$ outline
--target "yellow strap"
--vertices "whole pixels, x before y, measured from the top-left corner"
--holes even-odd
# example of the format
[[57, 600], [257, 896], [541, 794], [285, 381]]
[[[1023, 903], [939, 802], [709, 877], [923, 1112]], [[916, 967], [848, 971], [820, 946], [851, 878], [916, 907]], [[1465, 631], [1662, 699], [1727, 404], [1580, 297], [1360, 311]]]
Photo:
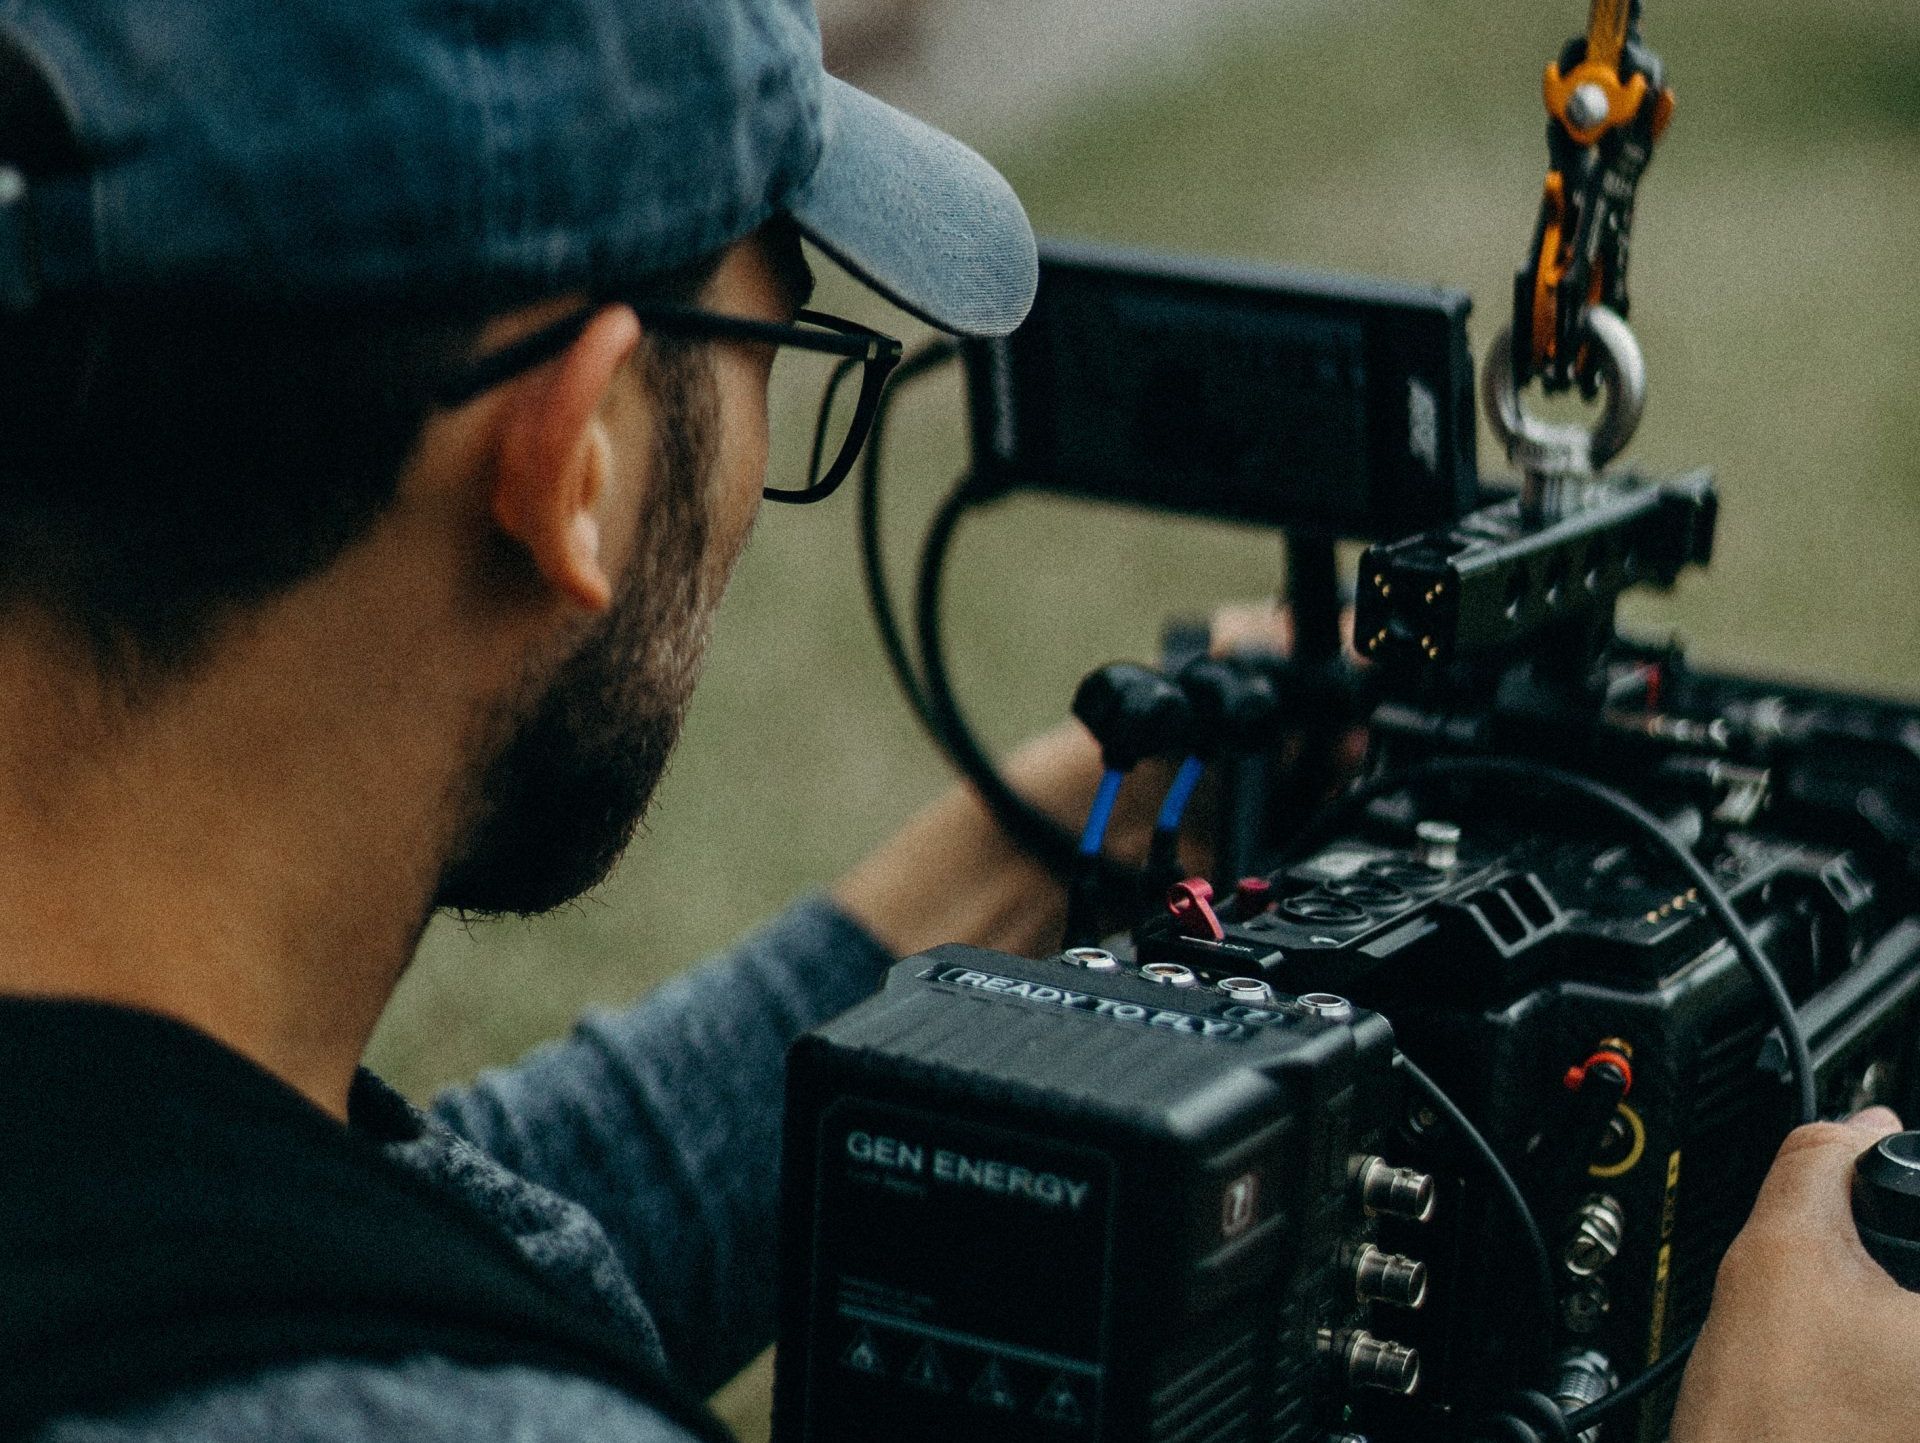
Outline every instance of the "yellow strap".
[[1593, 0], [1588, 29], [1586, 61], [1604, 66], [1617, 74], [1628, 31], [1630, 12], [1630, 0]]

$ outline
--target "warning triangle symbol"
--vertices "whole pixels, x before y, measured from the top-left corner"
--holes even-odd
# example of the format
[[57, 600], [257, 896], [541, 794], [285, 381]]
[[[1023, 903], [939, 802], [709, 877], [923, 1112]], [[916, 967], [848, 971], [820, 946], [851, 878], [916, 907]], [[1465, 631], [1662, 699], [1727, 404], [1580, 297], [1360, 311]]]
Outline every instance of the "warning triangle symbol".
[[884, 1361], [869, 1328], [862, 1327], [853, 1342], [843, 1355], [843, 1362], [854, 1371], [873, 1376], [884, 1376], [887, 1370]]
[[1086, 1420], [1085, 1411], [1068, 1378], [1060, 1374], [1043, 1394], [1035, 1409], [1035, 1415], [1044, 1420], [1072, 1427], [1084, 1426]]
[[1004, 1369], [997, 1360], [990, 1360], [970, 1390], [969, 1397], [975, 1403], [1010, 1411], [1017, 1409], [1018, 1403]]
[[923, 1345], [908, 1366], [902, 1378], [909, 1384], [935, 1393], [947, 1393], [952, 1391], [952, 1381], [935, 1345], [930, 1342]]

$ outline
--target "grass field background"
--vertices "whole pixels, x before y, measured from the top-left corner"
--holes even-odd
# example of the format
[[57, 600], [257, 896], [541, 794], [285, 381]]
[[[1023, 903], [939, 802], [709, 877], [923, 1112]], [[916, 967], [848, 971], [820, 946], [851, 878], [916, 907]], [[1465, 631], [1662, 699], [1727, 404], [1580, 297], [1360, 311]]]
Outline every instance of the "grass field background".
[[[1813, 0], [1795, 7], [1654, 0], [1647, 31], [1680, 94], [1676, 121], [1642, 188], [1634, 256], [1634, 319], [1651, 367], [1650, 412], [1630, 457], [1653, 470], [1714, 465], [1724, 500], [1717, 563], [1672, 596], [1633, 603], [1633, 624], [1678, 631], [1701, 659], [1724, 665], [1920, 696], [1920, 390], [1920, 289], [1913, 272], [1920, 221], [1920, 9], [1905, 0]], [[1353, 0], [1338, 7], [1279, 3], [1187, 39], [1020, 134], [1001, 133], [985, 114], [969, 134], [1013, 178], [1041, 231], [1444, 282], [1477, 296], [1476, 343], [1499, 326], [1544, 169], [1539, 69], [1582, 18], [1577, 6], [1503, 0]], [[541, 922], [434, 928], [375, 1042], [370, 1062], [416, 1096], [519, 1053], [593, 1004], [627, 1001], [850, 864], [946, 783], [946, 772], [892, 691], [858, 589], [851, 496], [820, 509], [769, 508], [725, 606], [708, 673], [646, 836], [599, 895]], [[951, 611], [960, 690], [991, 736], [1006, 743], [1059, 718], [1076, 677], [1102, 659], [1149, 653], [1162, 618], [1273, 588], [1279, 551], [1271, 535], [1023, 499], [985, 518], [962, 539]], [[889, 531], [904, 574], [921, 523], [963, 461], [959, 387], [928, 383], [904, 404], [890, 456]], [[822, 302], [912, 335], [914, 326], [841, 282], [827, 285]], [[725, 1399], [745, 1438], [764, 1437], [764, 1388], [750, 1379]]]

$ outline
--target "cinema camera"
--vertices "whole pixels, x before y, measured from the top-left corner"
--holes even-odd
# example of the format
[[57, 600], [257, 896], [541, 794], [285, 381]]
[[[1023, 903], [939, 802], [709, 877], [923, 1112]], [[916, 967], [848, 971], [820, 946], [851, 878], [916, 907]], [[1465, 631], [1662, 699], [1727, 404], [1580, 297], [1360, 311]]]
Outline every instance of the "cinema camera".
[[[862, 493], [864, 547], [881, 634], [915, 708], [1016, 836], [1073, 880], [1065, 948], [1038, 961], [951, 945], [899, 963], [876, 996], [799, 1041], [789, 1067], [777, 1435], [788, 1443], [1331, 1443], [1662, 1438], [1718, 1265], [1788, 1127], [1878, 1101], [1920, 1113], [1920, 707], [1692, 668], [1675, 648], [1617, 634], [1617, 600], [1709, 560], [1717, 505], [1711, 478], [1600, 471], [1631, 435], [1647, 382], [1625, 311], [1625, 240], [1634, 186], [1672, 104], [1625, 4], [1598, 0], [1590, 29], [1548, 72], [1554, 161], [1511, 332], [1491, 346], [1483, 382], [1491, 422], [1524, 477], [1513, 491], [1479, 484], [1464, 296], [1442, 291], [1048, 246], [1033, 318], [1008, 341], [967, 346], [974, 465], [931, 525], [918, 592], [915, 664], [880, 564], [876, 442]], [[1292, 655], [1215, 657], [1176, 633], [1161, 671], [1103, 667], [1074, 700], [1111, 767], [1083, 836], [1066, 836], [994, 773], [948, 685], [939, 618], [946, 550], [967, 512], [1028, 488], [1281, 528], [1299, 637]], [[1864, 1237], [1895, 1274], [1920, 1285], [1920, 1151], [1909, 1134], [1870, 1155], [1855, 1185]], [[1157, 754], [1183, 757], [1144, 873], [1099, 855], [1119, 775]], [[1213, 876], [1181, 876], [1173, 841], [1203, 760], [1221, 777]], [[1302, 832], [1297, 823], [1327, 790], [1336, 738], [1363, 726], [1370, 743], [1365, 775]], [[1518, 394], [1530, 378], [1601, 403], [1592, 429], [1538, 422]], [[1339, 642], [1333, 540], [1372, 540], [1358, 567], [1354, 659]], [[909, 379], [954, 354], [944, 346], [904, 368]]]

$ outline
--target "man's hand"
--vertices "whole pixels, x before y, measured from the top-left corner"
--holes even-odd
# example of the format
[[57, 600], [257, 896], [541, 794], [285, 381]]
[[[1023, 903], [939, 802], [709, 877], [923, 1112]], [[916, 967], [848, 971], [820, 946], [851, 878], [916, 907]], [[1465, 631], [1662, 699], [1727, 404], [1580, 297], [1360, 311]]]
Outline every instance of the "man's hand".
[[[1065, 892], [1056, 877], [1009, 841], [971, 787], [959, 786], [937, 801], [839, 882], [833, 893], [841, 905], [895, 955], [906, 955], [943, 942], [962, 942], [1033, 956], [1058, 947], [1066, 911]], [[1079, 723], [1067, 723], [1030, 742], [1006, 760], [1003, 771], [1014, 788], [1068, 829], [1079, 830], [1102, 774], [1099, 748]], [[1173, 776], [1170, 763], [1150, 759], [1127, 779], [1109, 829], [1106, 852], [1136, 864], [1144, 858], [1158, 806]], [[1287, 650], [1291, 640], [1290, 616], [1270, 603], [1223, 608], [1212, 621], [1213, 650], [1218, 654], [1237, 649]], [[1183, 838], [1183, 860], [1204, 871], [1210, 807], [1204, 793], [1190, 810]], [[1335, 763], [1351, 771], [1365, 751], [1363, 734], [1343, 738]]]
[[1903, 1291], [1866, 1253], [1851, 1217], [1850, 1190], [1855, 1158], [1901, 1123], [1888, 1108], [1872, 1108], [1843, 1124], [1818, 1124], [1797, 1129], [1783, 1145], [1749, 1220], [1722, 1263], [1706, 1329], [1688, 1367], [1671, 1434], [1674, 1443], [1881, 1443], [1920, 1437], [1920, 1295]]

